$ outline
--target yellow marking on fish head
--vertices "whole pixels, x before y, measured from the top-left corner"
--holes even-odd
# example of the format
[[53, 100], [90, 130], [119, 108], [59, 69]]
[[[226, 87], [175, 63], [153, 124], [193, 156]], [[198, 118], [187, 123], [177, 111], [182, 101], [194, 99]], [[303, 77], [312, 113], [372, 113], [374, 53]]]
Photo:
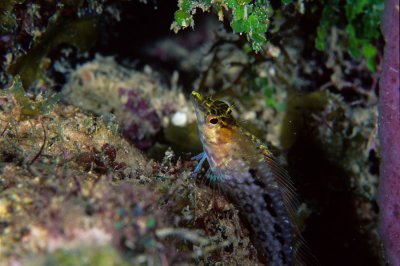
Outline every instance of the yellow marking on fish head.
[[198, 92], [194, 91], [192, 93], [192, 98], [193, 104], [195, 108], [199, 130], [201, 135], [209, 142], [222, 144], [231, 141], [233, 137], [234, 131], [237, 127], [237, 123], [232, 114], [232, 108], [226, 103], [222, 101], [212, 99], [212, 97], [202, 95]]

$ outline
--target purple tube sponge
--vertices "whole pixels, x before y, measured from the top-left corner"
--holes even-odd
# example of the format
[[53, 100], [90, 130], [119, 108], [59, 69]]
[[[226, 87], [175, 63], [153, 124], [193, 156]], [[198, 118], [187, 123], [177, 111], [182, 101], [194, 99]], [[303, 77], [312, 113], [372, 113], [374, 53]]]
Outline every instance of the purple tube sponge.
[[382, 30], [386, 43], [384, 51], [384, 60], [382, 66], [380, 85], [379, 114], [379, 133], [382, 151], [382, 160], [380, 168], [379, 204], [380, 208], [380, 222], [379, 229], [389, 264], [395, 266], [400, 266], [400, 104], [399, 63], [399, 0], [386, 0], [385, 3], [384, 13], [382, 17]]

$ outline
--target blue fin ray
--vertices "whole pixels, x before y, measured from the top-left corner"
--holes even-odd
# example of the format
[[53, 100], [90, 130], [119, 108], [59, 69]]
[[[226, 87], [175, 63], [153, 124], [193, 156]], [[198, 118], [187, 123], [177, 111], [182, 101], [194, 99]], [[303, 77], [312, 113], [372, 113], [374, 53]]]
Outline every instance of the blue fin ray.
[[191, 175], [191, 177], [193, 177], [197, 175], [199, 173], [204, 162], [207, 158], [207, 156], [205, 152], [203, 152], [191, 158], [193, 160], [199, 161], [196, 167]]

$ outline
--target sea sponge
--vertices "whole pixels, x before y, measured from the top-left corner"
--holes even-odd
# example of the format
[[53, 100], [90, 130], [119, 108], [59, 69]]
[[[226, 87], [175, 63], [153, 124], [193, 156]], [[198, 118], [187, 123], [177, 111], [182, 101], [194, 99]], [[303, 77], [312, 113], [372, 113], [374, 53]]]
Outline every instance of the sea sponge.
[[386, 41], [380, 85], [379, 116], [379, 132], [382, 151], [382, 160], [380, 168], [380, 185], [379, 189], [380, 223], [379, 229], [385, 249], [387, 258], [391, 265], [400, 265], [400, 140], [399, 136], [400, 128], [400, 94], [399, 71], [399, 2], [396, 0], [386, 0], [384, 13], [382, 17], [382, 31]]

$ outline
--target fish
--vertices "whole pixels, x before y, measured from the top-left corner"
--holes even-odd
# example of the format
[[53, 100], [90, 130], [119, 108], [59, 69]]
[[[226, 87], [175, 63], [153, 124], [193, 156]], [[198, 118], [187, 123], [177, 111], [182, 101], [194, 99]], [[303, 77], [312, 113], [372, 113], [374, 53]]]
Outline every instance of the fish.
[[199, 161], [193, 174], [199, 172], [204, 161], [207, 160], [209, 164], [209, 169], [206, 174], [207, 178], [218, 186], [219, 190], [224, 194], [238, 207], [240, 216], [248, 224], [256, 244], [259, 255], [269, 266], [310, 265], [318, 265], [313, 257], [308, 252], [296, 221], [296, 210], [298, 203], [295, 187], [286, 170], [281, 166], [268, 147], [257, 138], [242, 127], [232, 115], [232, 106], [223, 101], [215, 100], [209, 96], [205, 96], [194, 90], [191, 96], [196, 115], [199, 135], [203, 146], [204, 152], [193, 158]]

